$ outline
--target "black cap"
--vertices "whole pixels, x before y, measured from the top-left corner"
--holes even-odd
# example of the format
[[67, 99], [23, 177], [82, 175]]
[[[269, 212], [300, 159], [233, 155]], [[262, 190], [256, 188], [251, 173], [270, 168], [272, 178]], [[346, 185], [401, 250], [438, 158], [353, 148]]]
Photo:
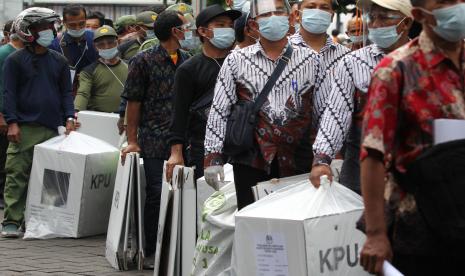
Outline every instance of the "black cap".
[[202, 26], [206, 26], [210, 21], [216, 17], [221, 16], [226, 16], [230, 17], [233, 21], [240, 17], [243, 14], [239, 11], [235, 10], [226, 10], [221, 6], [217, 4], [209, 6], [207, 8], [201, 11], [198, 15], [196, 19], [196, 27], [198, 28]]

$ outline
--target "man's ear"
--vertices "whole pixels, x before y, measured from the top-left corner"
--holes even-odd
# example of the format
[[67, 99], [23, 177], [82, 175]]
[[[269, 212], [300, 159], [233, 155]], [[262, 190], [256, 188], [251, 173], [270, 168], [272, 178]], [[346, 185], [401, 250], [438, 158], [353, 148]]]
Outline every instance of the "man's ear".
[[254, 20], [250, 19], [248, 23], [248, 25], [250, 28], [252, 30], [258, 33], [259, 33], [259, 27], [258, 23]]
[[426, 12], [422, 9], [417, 7], [415, 7], [412, 9], [412, 13], [414, 20], [422, 24], [428, 24], [434, 26], [436, 26], [436, 21], [433, 15]]

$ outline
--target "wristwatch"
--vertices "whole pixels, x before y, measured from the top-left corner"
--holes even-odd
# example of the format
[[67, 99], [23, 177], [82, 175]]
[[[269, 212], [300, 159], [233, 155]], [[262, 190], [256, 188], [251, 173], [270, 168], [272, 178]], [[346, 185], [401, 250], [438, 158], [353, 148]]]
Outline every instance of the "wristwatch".
[[68, 119], [67, 117], [67, 122], [72, 122], [74, 125], [75, 121], [75, 118], [69, 117]]

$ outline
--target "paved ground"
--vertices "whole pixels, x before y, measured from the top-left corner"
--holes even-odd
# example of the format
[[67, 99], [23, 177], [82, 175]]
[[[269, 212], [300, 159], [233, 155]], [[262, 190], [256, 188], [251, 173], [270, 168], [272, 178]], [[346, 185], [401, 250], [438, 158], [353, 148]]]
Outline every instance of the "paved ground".
[[[40, 240], [4, 239], [0, 237], [0, 275], [3, 276], [29, 275], [34, 276], [54, 275], [58, 276], [79, 275], [117, 275], [146, 276], [153, 275], [153, 272], [147, 271], [138, 272], [140, 271], [121, 272], [114, 270], [109, 264], [105, 258], [105, 236], [99, 236], [83, 239], [62, 239]], [[3, 212], [0, 211], [0, 217], [3, 217]]]

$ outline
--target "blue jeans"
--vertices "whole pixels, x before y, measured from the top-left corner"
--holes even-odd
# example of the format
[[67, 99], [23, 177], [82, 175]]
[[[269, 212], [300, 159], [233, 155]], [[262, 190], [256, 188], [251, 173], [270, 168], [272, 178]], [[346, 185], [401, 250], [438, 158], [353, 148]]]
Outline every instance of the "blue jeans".
[[162, 187], [162, 180], [164, 160], [156, 158], [144, 158], [144, 166], [146, 178], [146, 198], [144, 210], [144, 229], [146, 241], [145, 253], [147, 257], [154, 254], [157, 241], [157, 235], [160, 207], [160, 203]]

